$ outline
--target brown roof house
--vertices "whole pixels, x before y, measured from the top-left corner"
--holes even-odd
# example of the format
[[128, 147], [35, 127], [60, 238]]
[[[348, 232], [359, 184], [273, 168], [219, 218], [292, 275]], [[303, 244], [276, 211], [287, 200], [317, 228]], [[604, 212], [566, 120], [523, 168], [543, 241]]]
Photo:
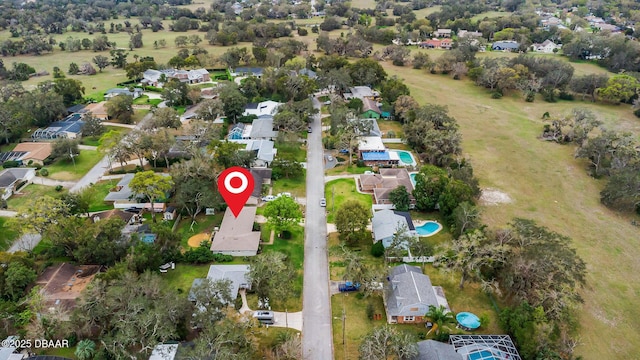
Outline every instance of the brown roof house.
[[75, 308], [77, 299], [86, 286], [91, 282], [95, 275], [100, 270], [100, 266], [96, 265], [84, 265], [76, 266], [66, 263], [48, 267], [44, 271], [36, 280], [36, 285], [41, 286], [45, 304], [50, 312], [58, 312], [64, 314], [62, 318], [68, 320], [69, 310]]
[[127, 212], [117, 209], [113, 209], [111, 210], [94, 213], [91, 217], [92, 221], [95, 223], [101, 220], [105, 220], [116, 217], [123, 220], [125, 224], [131, 225], [135, 223], [138, 219], [138, 215], [131, 212]]
[[52, 147], [51, 143], [45, 142], [25, 142], [17, 145], [13, 150], [15, 152], [23, 152], [27, 153], [23, 155], [18, 159], [28, 165], [31, 160], [33, 164], [43, 165], [44, 161], [50, 156], [52, 151]]
[[414, 188], [407, 170], [403, 168], [379, 168], [379, 174], [363, 174], [359, 176], [359, 184], [362, 191], [373, 193], [373, 203], [378, 205], [385, 204], [392, 204], [389, 198], [391, 192], [399, 186], [404, 185], [410, 195], [411, 206], [415, 205], [415, 200], [411, 194]]
[[434, 287], [431, 282], [429, 276], [425, 275], [419, 267], [404, 264], [395, 267], [390, 270], [387, 281], [384, 285], [384, 294], [383, 298], [387, 316], [387, 321], [389, 324], [402, 323], [421, 323], [425, 322], [425, 315], [428, 311], [431, 305], [437, 307], [441, 305], [449, 309], [448, 303], [441, 287]]
[[260, 242], [260, 232], [252, 231], [257, 209], [256, 207], [245, 206], [236, 218], [228, 207], [226, 210], [220, 228], [214, 234], [211, 247], [212, 253], [217, 253], [235, 256], [256, 256]]
[[101, 101], [103, 102], [89, 104], [83, 109], [85, 114], [90, 112], [94, 117], [99, 119], [103, 121], [107, 121], [108, 120], [108, 116], [106, 106], [106, 101]]

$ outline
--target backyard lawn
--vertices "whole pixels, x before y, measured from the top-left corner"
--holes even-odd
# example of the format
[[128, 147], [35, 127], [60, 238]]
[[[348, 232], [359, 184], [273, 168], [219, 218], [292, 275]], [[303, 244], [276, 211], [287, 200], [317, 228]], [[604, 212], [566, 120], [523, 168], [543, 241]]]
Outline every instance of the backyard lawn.
[[193, 280], [197, 278], [206, 278], [209, 270], [210, 265], [198, 265], [179, 263], [176, 265], [176, 269], [172, 270], [168, 270], [168, 272], [160, 274], [165, 280], [171, 289], [175, 289], [180, 294], [185, 297], [187, 296], [191, 287]]
[[18, 230], [11, 226], [8, 218], [0, 217], [0, 251], [3, 251], [9, 248], [13, 241], [17, 239], [18, 235]]
[[74, 158], [75, 166], [71, 160], [65, 159], [58, 160], [52, 164], [44, 167], [49, 170], [49, 177], [53, 179], [69, 181], [70, 180], [79, 180], [105, 156], [96, 150], [81, 150], [79, 155]]
[[[81, 142], [82, 145], [96, 146], [96, 147], [101, 145], [100, 138], [102, 136], [89, 136], [87, 137], [82, 137]], [[112, 131], [114, 131], [120, 133], [126, 133], [130, 131], [130, 129], [118, 126], [109, 126], [111, 125], [103, 127], [105, 128], [104, 134], [105, 133]]]
[[327, 203], [326, 210], [327, 208], [327, 223], [334, 223], [334, 213], [338, 211], [342, 203], [348, 200], [357, 200], [363, 203], [367, 209], [370, 209], [372, 205], [372, 196], [367, 194], [362, 194], [356, 191], [356, 184], [354, 179], [336, 179], [325, 184], [325, 196]]
[[220, 211], [213, 215], [205, 215], [203, 212], [196, 217], [196, 223], [193, 224], [193, 228], [191, 228], [192, 222], [190, 216], [183, 216], [175, 232], [181, 236], [181, 245], [185, 250], [190, 248], [187, 242], [190, 237], [202, 233], [207, 233], [211, 234], [216, 226], [220, 226], [225, 211]]
[[[640, 291], [640, 277], [636, 276], [640, 267], [640, 259], [636, 256], [640, 241], [637, 228], [630, 224], [632, 216], [613, 212], [600, 204], [599, 194], [605, 182], [588, 177], [585, 162], [574, 158], [575, 148], [544, 142], [538, 139], [543, 127], [542, 114], [548, 111], [552, 116], [562, 116], [576, 107], [589, 108], [600, 118], [608, 128], [640, 134], [640, 125], [628, 105], [612, 106], [579, 101], [544, 102], [539, 98], [533, 103], [526, 103], [519, 94], [509, 94], [498, 100], [491, 99], [489, 92], [466, 80], [456, 81], [448, 77], [382, 63], [389, 75], [396, 75], [403, 79], [418, 102], [447, 105], [452, 116], [456, 118], [460, 126], [463, 154], [474, 164], [474, 172], [483, 188], [490, 187], [507, 194], [514, 200], [510, 203], [482, 207], [482, 220], [492, 228], [502, 228], [515, 216], [532, 219], [552, 230], [571, 237], [578, 253], [587, 263], [587, 285], [582, 292], [584, 303], [577, 312], [580, 343], [576, 349], [577, 355], [593, 358], [610, 358], [614, 353], [616, 358], [635, 358], [640, 348], [640, 329], [635, 319], [640, 318], [640, 308], [635, 300]], [[592, 64], [573, 64], [577, 73], [584, 71], [596, 72], [604, 70]], [[471, 301], [459, 301], [467, 304], [463, 309], [472, 308]], [[602, 335], [614, 333], [615, 337]]]
[[[367, 171], [372, 171], [372, 167], [367, 166], [359, 167], [353, 162], [350, 167], [346, 161], [342, 164], [338, 165], [331, 169], [325, 171], [326, 175], [331, 175], [354, 174], [363, 174]], [[342, 154], [338, 156], [346, 156]]]
[[[48, 186], [40, 185], [35, 183], [31, 183], [22, 190], [20, 194], [13, 195], [12, 197], [7, 200], [8, 209], [16, 211], [25, 205], [29, 199], [35, 199], [40, 198], [46, 195], [57, 198], [61, 197], [61, 196], [68, 191], [65, 188], [60, 191], [56, 191], [54, 186]], [[36, 182], [39, 180], [35, 180]]]

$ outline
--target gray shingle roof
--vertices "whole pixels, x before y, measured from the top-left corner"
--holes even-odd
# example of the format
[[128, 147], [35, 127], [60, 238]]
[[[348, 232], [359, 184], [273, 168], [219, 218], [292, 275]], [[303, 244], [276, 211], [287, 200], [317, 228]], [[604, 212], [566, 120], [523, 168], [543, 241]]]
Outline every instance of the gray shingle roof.
[[406, 265], [401, 265], [391, 269], [385, 291], [386, 305], [386, 309], [389, 316], [424, 316], [428, 310], [429, 305], [439, 306], [430, 278], [426, 275], [417, 267]]
[[396, 214], [393, 210], [382, 210], [374, 213], [372, 220], [372, 226], [375, 242], [393, 236], [397, 230], [404, 226], [410, 231], [409, 224], [405, 216]]
[[262, 116], [258, 119], [253, 120], [250, 135], [251, 139], [270, 138], [275, 138], [279, 132], [273, 130], [273, 116]]
[[248, 287], [250, 283], [249, 279], [247, 275], [249, 271], [249, 265], [211, 265], [207, 277], [212, 282], [217, 280], [228, 279], [232, 281], [231, 292], [231, 296], [234, 301], [237, 297], [238, 291], [241, 287]]
[[456, 352], [453, 346], [446, 343], [439, 342], [434, 340], [425, 340], [417, 343], [419, 352], [417, 359], [422, 360], [463, 360], [463, 356]]

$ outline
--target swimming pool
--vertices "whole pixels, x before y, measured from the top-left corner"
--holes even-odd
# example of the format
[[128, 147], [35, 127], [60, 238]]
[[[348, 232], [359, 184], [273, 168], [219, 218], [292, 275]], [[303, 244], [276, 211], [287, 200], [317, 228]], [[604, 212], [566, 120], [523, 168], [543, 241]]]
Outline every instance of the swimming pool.
[[456, 319], [460, 325], [462, 325], [464, 328], [473, 330], [479, 328], [481, 325], [480, 319], [474, 314], [469, 312], [461, 312], [456, 315]]
[[467, 359], [470, 360], [497, 360], [499, 359], [495, 357], [493, 353], [487, 350], [478, 350], [480, 351], [476, 351], [469, 353]]
[[420, 226], [415, 227], [416, 232], [421, 236], [430, 236], [435, 234], [441, 230], [442, 229], [442, 225], [437, 222], [433, 221], [426, 221], [425, 223]]
[[390, 152], [394, 152], [397, 153], [400, 161], [400, 165], [409, 166], [414, 166], [417, 164], [411, 153], [407, 151], [401, 150], [390, 150]]
[[416, 177], [417, 173], [411, 173], [410, 176], [411, 181], [415, 188], [416, 181]]

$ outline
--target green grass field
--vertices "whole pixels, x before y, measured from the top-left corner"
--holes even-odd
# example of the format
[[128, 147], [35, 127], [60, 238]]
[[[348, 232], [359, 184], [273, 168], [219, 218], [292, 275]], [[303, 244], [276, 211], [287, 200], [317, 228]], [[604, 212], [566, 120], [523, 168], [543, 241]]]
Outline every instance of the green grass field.
[[17, 239], [19, 233], [10, 223], [8, 218], [0, 217], [0, 251], [3, 251], [9, 248], [13, 241]]
[[508, 94], [500, 100], [490, 99], [489, 93], [467, 81], [455, 81], [445, 76], [429, 74], [423, 71], [395, 67], [388, 63], [382, 64], [389, 74], [404, 78], [417, 102], [448, 105], [451, 115], [457, 119], [463, 138], [463, 153], [470, 159], [482, 187], [491, 187], [506, 193], [513, 199], [513, 203], [482, 207], [483, 221], [493, 228], [502, 227], [515, 216], [530, 218], [553, 230], [571, 237], [579, 254], [587, 263], [587, 286], [582, 292], [585, 302], [578, 314], [580, 325], [580, 345], [576, 349], [578, 354], [590, 358], [627, 358], [634, 358], [640, 348], [640, 323], [634, 319], [640, 318], [640, 309], [634, 300], [640, 292], [640, 277], [636, 275], [640, 266], [636, 251], [640, 243], [637, 229], [630, 224], [631, 216], [614, 212], [599, 203], [599, 193], [605, 183], [587, 176], [585, 162], [574, 159], [574, 147], [552, 144], [538, 140], [543, 124], [540, 118], [547, 110], [554, 116], [560, 116], [575, 107], [591, 108], [610, 128], [640, 133], [640, 123], [633, 115], [629, 106], [608, 106], [577, 101], [569, 102], [547, 103], [537, 99], [532, 103], [525, 103], [519, 94]]
[[335, 214], [343, 203], [348, 200], [356, 200], [362, 202], [365, 206], [365, 208], [370, 209], [372, 205], [372, 196], [370, 195], [358, 193], [356, 189], [356, 185], [354, 179], [338, 179], [326, 183], [325, 188], [325, 197], [327, 201], [327, 223], [333, 223], [335, 218]]
[[[17, 194], [13, 196], [7, 200], [8, 209], [16, 211], [25, 205], [30, 199], [39, 198], [45, 196], [49, 196], [53, 197], [58, 198], [68, 191], [65, 188], [60, 191], [56, 191], [55, 187], [42, 185], [35, 183], [31, 183], [22, 190], [21, 194]], [[39, 180], [35, 180], [36, 182]]]
[[214, 215], [205, 215], [203, 212], [196, 217], [196, 222], [191, 230], [191, 218], [187, 216], [182, 218], [179, 225], [177, 227], [175, 232], [180, 235], [182, 239], [181, 242], [183, 249], [188, 249], [190, 248], [187, 242], [190, 237], [202, 233], [207, 233], [211, 234], [215, 226], [219, 226], [221, 223], [225, 212], [219, 212]]
[[294, 293], [297, 295], [289, 299], [286, 304], [274, 303], [274, 306], [278, 306], [277, 311], [284, 311], [284, 308], [291, 312], [302, 311], [302, 298], [303, 270], [304, 248], [304, 227], [296, 225], [292, 231], [292, 238], [287, 240], [282, 239], [276, 236], [272, 245], [262, 245], [263, 252], [276, 251], [286, 254], [289, 259], [296, 270], [296, 277], [293, 284]]
[[74, 158], [75, 164], [70, 160], [66, 159], [59, 160], [52, 164], [45, 167], [49, 170], [49, 177], [53, 179], [66, 181], [69, 180], [77, 180], [81, 178], [105, 156], [96, 150], [81, 150], [79, 155]]
[[295, 197], [306, 197], [306, 179], [304, 174], [296, 178], [285, 179], [287, 178], [272, 181], [272, 193], [276, 194], [284, 192], [289, 192]]
[[113, 209], [113, 205], [104, 203], [104, 199], [108, 194], [110, 189], [111, 189], [117, 184], [118, 180], [111, 180], [101, 181], [91, 186], [93, 193], [92, 200], [89, 208], [89, 212], [94, 212], [108, 210]]
[[176, 289], [176, 291], [186, 297], [188, 294], [194, 279], [199, 278], [206, 278], [210, 265], [197, 265], [178, 263], [175, 270], [170, 270], [166, 273], [161, 274], [161, 275], [167, 283], [171, 289]]

